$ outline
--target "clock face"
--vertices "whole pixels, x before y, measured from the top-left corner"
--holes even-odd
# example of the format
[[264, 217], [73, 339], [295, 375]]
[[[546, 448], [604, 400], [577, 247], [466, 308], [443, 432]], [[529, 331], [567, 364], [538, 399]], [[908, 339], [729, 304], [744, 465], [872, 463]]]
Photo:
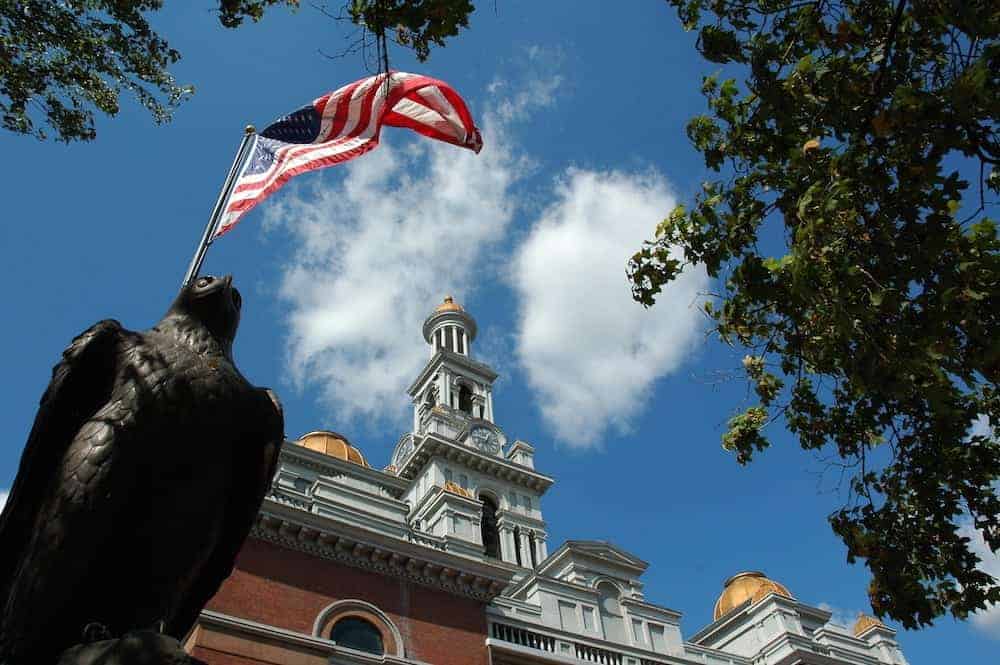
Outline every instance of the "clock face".
[[402, 462], [408, 457], [413, 448], [412, 439], [407, 438], [398, 449], [394, 462], [395, 466], [401, 466]]
[[470, 433], [470, 437], [475, 446], [484, 452], [492, 454], [498, 454], [500, 450], [500, 444], [496, 433], [491, 429], [484, 427], [474, 427]]

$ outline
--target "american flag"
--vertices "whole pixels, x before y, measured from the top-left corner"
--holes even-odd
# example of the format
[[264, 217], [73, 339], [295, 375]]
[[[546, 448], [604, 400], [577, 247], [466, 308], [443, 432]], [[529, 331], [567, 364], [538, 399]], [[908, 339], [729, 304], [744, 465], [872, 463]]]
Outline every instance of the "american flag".
[[481, 137], [462, 98], [446, 83], [429, 77], [401, 72], [392, 72], [359, 80], [317, 99], [311, 104], [279, 119], [253, 138], [254, 143], [242, 166], [230, 196], [213, 234], [217, 238], [233, 228], [242, 216], [295, 175], [348, 161], [377, 147], [382, 125], [406, 127], [426, 136], [479, 152], [482, 147]]

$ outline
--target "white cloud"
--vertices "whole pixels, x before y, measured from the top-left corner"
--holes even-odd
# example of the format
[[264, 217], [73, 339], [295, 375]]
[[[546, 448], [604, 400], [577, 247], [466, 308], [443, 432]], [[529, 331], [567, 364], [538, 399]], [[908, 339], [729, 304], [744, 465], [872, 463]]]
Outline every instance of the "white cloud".
[[832, 613], [829, 623], [835, 624], [849, 630], [852, 629], [859, 616], [862, 612], [855, 610], [849, 610], [833, 606], [825, 602], [821, 602], [816, 606], [820, 609]]
[[535, 107], [552, 105], [555, 100], [555, 92], [563, 82], [560, 76], [556, 75], [550, 78], [534, 78], [524, 84], [518, 85], [516, 90], [511, 90], [511, 86], [505, 81], [497, 79], [490, 84], [489, 91], [495, 95], [504, 94], [503, 100], [498, 101], [496, 112], [500, 120], [507, 122], [524, 119]]
[[[990, 550], [982, 532], [974, 528], [970, 522], [960, 529], [961, 534], [970, 538], [969, 549], [981, 559], [978, 568], [1000, 581], [1000, 556]], [[974, 613], [971, 617], [972, 624], [983, 633], [994, 639], [1000, 639], [1000, 604], [995, 604], [984, 610]]]
[[[970, 518], [960, 529], [960, 534], [970, 538], [969, 548], [980, 560], [979, 568], [1000, 582], [1000, 555], [992, 551], [986, 542], [982, 531], [975, 529]], [[971, 617], [972, 624], [979, 630], [988, 636], [1000, 640], [1000, 604], [994, 604], [986, 609], [975, 613]], [[982, 415], [973, 423], [969, 436], [989, 436], [992, 432], [989, 421], [986, 415]]]
[[[267, 211], [268, 225], [288, 227], [297, 244], [294, 260], [285, 267], [279, 295], [289, 305], [287, 350], [290, 375], [298, 387], [318, 386], [322, 401], [337, 421], [365, 419], [369, 425], [401, 422], [406, 410], [405, 390], [430, 354], [419, 334], [422, 321], [445, 294], [453, 294], [459, 302], [466, 302], [477, 283], [490, 275], [488, 255], [504, 235], [514, 214], [509, 189], [528, 169], [515, 153], [508, 131], [508, 116], [485, 115], [482, 123], [485, 146], [480, 155], [422, 138], [400, 145], [385, 145], [345, 167], [342, 182], [283, 192]], [[551, 102], [551, 96], [517, 102], [520, 113]]]
[[701, 316], [694, 305], [698, 293], [706, 288], [708, 279], [703, 269], [691, 269], [665, 290], [654, 307], [646, 310], [632, 300], [625, 274], [625, 263], [675, 204], [664, 179], [656, 173], [633, 174], [570, 170], [556, 188], [555, 203], [543, 212], [515, 257], [511, 278], [521, 300], [518, 326], [517, 351], [546, 421], [559, 440], [576, 447], [595, 446], [609, 427], [625, 433], [635, 415], [640, 412], [657, 379], [678, 368], [688, 358], [699, 335]]
[[515, 81], [509, 81], [499, 77], [494, 79], [487, 88], [495, 100], [495, 112], [500, 121], [507, 122], [526, 119], [534, 109], [551, 106], [555, 103], [555, 94], [565, 83], [563, 77], [557, 73], [561, 69], [564, 56], [560, 49], [533, 45], [524, 49], [511, 65], [519, 71]]
[[969, 431], [969, 437], [978, 436], [990, 436], [992, 432], [988, 417], [984, 414], [978, 417], [973, 423]]

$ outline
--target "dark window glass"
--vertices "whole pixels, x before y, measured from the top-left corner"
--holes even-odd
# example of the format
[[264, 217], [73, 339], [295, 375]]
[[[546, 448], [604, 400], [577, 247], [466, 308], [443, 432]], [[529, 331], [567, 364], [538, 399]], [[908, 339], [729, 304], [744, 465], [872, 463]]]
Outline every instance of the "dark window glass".
[[499, 559], [500, 557], [500, 541], [497, 523], [497, 504], [489, 497], [484, 495], [480, 497], [483, 505], [482, 511], [481, 528], [482, 539], [484, 546], [486, 556]]
[[466, 385], [461, 385], [459, 391], [459, 409], [462, 411], [472, 415], [472, 392]]
[[358, 617], [347, 617], [338, 621], [333, 627], [329, 638], [341, 646], [377, 655], [382, 655], [384, 651], [381, 633], [373, 624], [366, 620]]
[[529, 549], [531, 560], [532, 566], [533, 568], [537, 567], [536, 542], [535, 536], [532, 531], [529, 535]]
[[521, 536], [520, 532], [519, 527], [515, 526], [513, 534], [514, 534], [515, 549], [516, 561], [519, 566], [523, 565], [522, 564], [522, 558], [520, 549], [521, 547]]

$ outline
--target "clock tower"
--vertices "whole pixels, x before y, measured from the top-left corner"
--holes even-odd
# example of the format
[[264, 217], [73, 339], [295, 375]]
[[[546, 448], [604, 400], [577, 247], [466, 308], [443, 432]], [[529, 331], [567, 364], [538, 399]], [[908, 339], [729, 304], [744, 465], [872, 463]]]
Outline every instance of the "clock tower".
[[413, 430], [399, 439], [388, 470], [413, 481], [407, 496], [413, 529], [444, 537], [451, 548], [491, 559], [498, 559], [520, 569], [533, 568], [547, 557], [546, 528], [540, 511], [540, 496], [552, 485], [552, 479], [534, 471], [533, 447], [524, 441], [510, 441], [495, 421], [492, 387], [497, 375], [490, 366], [473, 359], [471, 350], [477, 331], [475, 319], [449, 295], [426, 319], [421, 330], [432, 355], [408, 390], [413, 404]]

